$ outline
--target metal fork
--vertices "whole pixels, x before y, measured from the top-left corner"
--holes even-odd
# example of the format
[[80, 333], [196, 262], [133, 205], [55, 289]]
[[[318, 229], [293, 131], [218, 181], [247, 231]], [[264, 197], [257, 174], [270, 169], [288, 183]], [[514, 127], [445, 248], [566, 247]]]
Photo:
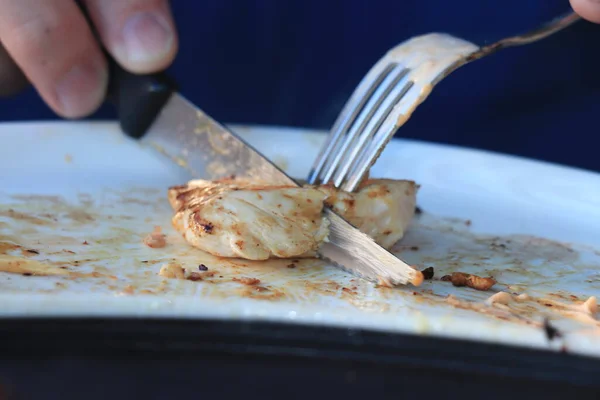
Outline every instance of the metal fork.
[[386, 145], [396, 132], [409, 118], [418, 105], [426, 99], [434, 86], [451, 73], [463, 65], [491, 54], [503, 48], [528, 44], [543, 39], [567, 27], [580, 19], [575, 13], [568, 13], [557, 18], [530, 32], [503, 39], [493, 44], [481, 47], [462, 39], [445, 34], [434, 33], [412, 38], [393, 48], [373, 66], [357, 87], [339, 115], [310, 172], [307, 180], [309, 184], [333, 183], [337, 187], [347, 191], [354, 191]]

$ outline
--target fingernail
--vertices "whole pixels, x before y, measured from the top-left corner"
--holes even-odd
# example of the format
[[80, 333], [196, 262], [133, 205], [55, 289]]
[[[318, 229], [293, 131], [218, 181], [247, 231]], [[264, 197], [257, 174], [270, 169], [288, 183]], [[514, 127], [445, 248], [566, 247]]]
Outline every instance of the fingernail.
[[173, 44], [174, 35], [170, 25], [164, 17], [160, 15], [148, 12], [143, 12], [134, 15], [127, 20], [124, 27], [123, 33], [126, 51], [129, 62], [142, 65], [147, 64], [152, 64], [160, 61], [165, 55], [169, 53]]
[[56, 92], [61, 109], [60, 112], [64, 117], [71, 118], [83, 117], [96, 109], [104, 98], [108, 76], [102, 63], [89, 61], [85, 61], [72, 67], [56, 84]]

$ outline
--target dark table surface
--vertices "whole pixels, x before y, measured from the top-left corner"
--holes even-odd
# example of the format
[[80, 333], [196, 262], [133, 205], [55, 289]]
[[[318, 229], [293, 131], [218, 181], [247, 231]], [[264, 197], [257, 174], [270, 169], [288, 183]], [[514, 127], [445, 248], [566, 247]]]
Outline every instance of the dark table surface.
[[356, 330], [263, 323], [176, 320], [106, 319], [85, 320], [79, 319], [44, 320], [0, 320], [0, 388], [9, 393], [0, 399], [170, 399], [179, 397], [205, 399], [273, 398], [282, 399], [394, 399], [403, 398], [450, 399], [565, 399], [571, 397], [578, 399], [600, 399], [600, 361], [561, 353], [553, 353], [479, 343]]

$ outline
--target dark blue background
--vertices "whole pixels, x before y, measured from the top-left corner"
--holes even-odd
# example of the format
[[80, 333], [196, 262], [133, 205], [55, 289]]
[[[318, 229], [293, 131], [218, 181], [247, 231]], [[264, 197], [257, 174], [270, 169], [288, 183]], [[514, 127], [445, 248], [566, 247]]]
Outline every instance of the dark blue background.
[[[254, 0], [179, 0], [172, 3], [181, 38], [181, 51], [171, 70], [185, 95], [215, 117], [225, 122], [271, 124], [321, 128], [329, 128], [354, 87], [369, 68], [387, 49], [412, 36], [433, 31], [447, 32], [481, 44], [531, 28], [569, 9], [567, 0], [507, 0], [503, 1], [449, 0], [345, 0]], [[584, 22], [538, 44], [505, 51], [462, 68], [440, 84], [398, 135], [512, 153], [600, 171], [598, 152], [598, 114], [600, 110], [600, 26]], [[48, 119], [55, 118], [31, 90], [16, 98], [1, 101], [0, 120]], [[103, 107], [93, 118], [114, 118], [112, 110]]]

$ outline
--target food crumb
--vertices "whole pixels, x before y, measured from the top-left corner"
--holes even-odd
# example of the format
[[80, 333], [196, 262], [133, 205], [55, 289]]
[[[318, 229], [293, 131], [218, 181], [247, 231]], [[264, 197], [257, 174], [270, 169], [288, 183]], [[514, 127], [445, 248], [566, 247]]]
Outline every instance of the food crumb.
[[123, 289], [122, 293], [127, 294], [134, 294], [134, 287], [132, 285], [128, 285]]
[[208, 271], [208, 267], [207, 266], [203, 264], [199, 264], [198, 269], [201, 271]]
[[581, 303], [581, 308], [584, 313], [592, 315], [596, 314], [598, 310], [597, 301], [595, 296], [590, 296], [582, 305]]
[[89, 244], [86, 239], [82, 244], [85, 245], [89, 245]]
[[485, 302], [487, 305], [500, 304], [506, 305], [512, 301], [512, 295], [506, 292], [498, 292], [488, 298]]
[[287, 268], [292, 269], [296, 268], [296, 264], [295, 263], [291, 263], [287, 265]]
[[159, 275], [168, 278], [185, 279], [185, 270], [181, 265], [176, 263], [170, 262], [171, 263], [164, 264], [159, 271]]
[[450, 275], [446, 275], [441, 278], [442, 281], [450, 281], [453, 285], [457, 287], [466, 286], [477, 290], [486, 291], [488, 290], [497, 283], [492, 277], [484, 278], [474, 275], [461, 272], [454, 272]]
[[39, 251], [32, 249], [27, 249], [29, 250], [25, 250], [29, 253], [38, 255], [40, 254]]
[[201, 274], [196, 272], [192, 272], [187, 278], [187, 280], [194, 281], [200, 281], [203, 279]]
[[517, 295], [516, 298], [518, 301], [524, 301], [529, 300], [529, 296], [525, 293], [524, 293]]
[[550, 324], [550, 322], [548, 318], [544, 318], [543, 328], [546, 335], [547, 339], [551, 341], [557, 338], [561, 338], [563, 336], [562, 334], [557, 328]]
[[65, 154], [64, 159], [66, 163], [70, 163], [74, 160], [73, 159], [72, 155], [68, 154]]
[[245, 285], [252, 286], [259, 284], [261, 282], [260, 279], [255, 278], [243, 277], [241, 278], [233, 278], [234, 283], [235, 282], [238, 282]]
[[144, 238], [143, 243], [151, 248], [162, 248], [166, 246], [166, 235], [163, 234], [160, 226], [155, 226], [154, 231]]
[[466, 220], [465, 223], [466, 226], [469, 227], [472, 225], [472, 221], [470, 220]]
[[430, 280], [433, 278], [434, 274], [434, 268], [432, 267], [428, 267], [421, 271], [425, 280]]
[[410, 249], [412, 251], [417, 251], [419, 250], [419, 246], [411, 246]]
[[456, 297], [456, 296], [449, 294], [446, 298], [446, 302], [451, 305], [456, 306], [460, 304], [460, 302]]

